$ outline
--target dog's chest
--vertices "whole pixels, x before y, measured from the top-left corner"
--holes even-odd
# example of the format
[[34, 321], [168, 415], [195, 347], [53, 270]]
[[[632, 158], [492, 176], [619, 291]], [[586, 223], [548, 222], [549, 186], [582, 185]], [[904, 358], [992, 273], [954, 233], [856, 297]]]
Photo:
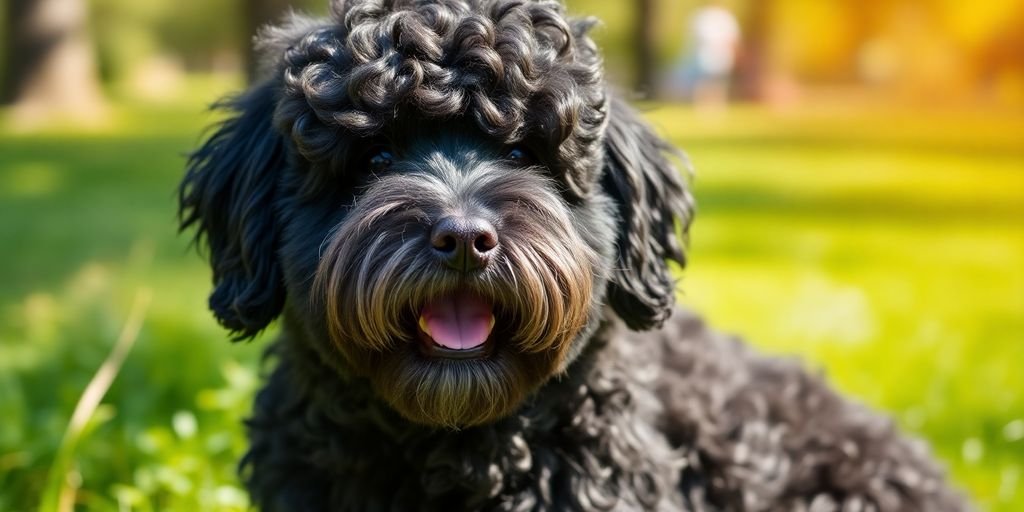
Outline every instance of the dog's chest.
[[391, 497], [394, 505], [415, 503], [420, 510], [634, 510], [683, 509], [670, 498], [677, 494], [678, 459], [653, 432], [647, 432], [642, 424], [632, 425], [599, 419], [592, 408], [581, 413], [576, 424], [546, 425], [550, 430], [515, 429], [505, 425], [459, 432], [441, 432], [410, 436], [381, 445], [379, 441], [351, 442], [341, 467], [334, 467], [341, 477], [334, 482], [350, 489], [348, 496]]

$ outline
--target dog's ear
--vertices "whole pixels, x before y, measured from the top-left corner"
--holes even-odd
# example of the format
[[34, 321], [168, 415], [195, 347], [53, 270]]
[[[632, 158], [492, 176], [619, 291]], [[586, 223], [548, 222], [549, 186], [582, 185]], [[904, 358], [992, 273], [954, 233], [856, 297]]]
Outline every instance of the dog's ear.
[[189, 159], [186, 175], [179, 189], [179, 216], [181, 229], [196, 227], [196, 241], [200, 243], [205, 239], [213, 274], [214, 289], [209, 299], [209, 306], [221, 324], [230, 330], [236, 340], [251, 338], [263, 329], [281, 312], [285, 297], [280, 265], [277, 260], [277, 228], [273, 213], [276, 188], [286, 161], [284, 140], [272, 125], [278, 87], [273, 81], [266, 81], [243, 94], [219, 102], [215, 107], [232, 113]]
[[675, 280], [670, 272], [669, 260], [685, 266], [684, 246], [694, 207], [692, 196], [687, 188], [688, 177], [684, 177], [670, 159], [673, 155], [686, 165], [685, 156], [667, 142], [657, 136], [630, 106], [612, 93], [609, 108], [609, 120], [605, 141], [605, 163], [602, 187], [618, 204], [620, 217], [617, 264], [612, 276], [607, 301], [631, 329], [642, 330], [660, 326], [671, 313], [675, 298]]

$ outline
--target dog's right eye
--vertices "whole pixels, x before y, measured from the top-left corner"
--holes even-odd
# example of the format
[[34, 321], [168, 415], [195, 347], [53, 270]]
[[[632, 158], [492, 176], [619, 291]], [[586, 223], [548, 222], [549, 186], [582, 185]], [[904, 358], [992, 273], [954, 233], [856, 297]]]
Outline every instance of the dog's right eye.
[[381, 172], [388, 169], [392, 165], [394, 158], [391, 152], [385, 149], [378, 149], [370, 152], [370, 156], [368, 160], [369, 169], [373, 172]]

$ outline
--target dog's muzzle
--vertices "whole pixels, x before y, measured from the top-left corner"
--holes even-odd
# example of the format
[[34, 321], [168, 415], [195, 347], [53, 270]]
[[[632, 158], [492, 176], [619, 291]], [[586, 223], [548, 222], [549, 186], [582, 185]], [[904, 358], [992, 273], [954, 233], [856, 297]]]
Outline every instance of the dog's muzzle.
[[561, 370], [578, 336], [595, 310], [594, 281], [599, 255], [582, 240], [569, 206], [558, 193], [557, 185], [543, 175], [495, 164], [474, 167], [395, 172], [382, 176], [364, 189], [323, 248], [312, 291], [323, 306], [327, 335], [348, 362], [354, 375], [369, 378], [377, 394], [408, 418], [424, 424], [462, 427], [479, 424], [508, 414], [531, 391]]

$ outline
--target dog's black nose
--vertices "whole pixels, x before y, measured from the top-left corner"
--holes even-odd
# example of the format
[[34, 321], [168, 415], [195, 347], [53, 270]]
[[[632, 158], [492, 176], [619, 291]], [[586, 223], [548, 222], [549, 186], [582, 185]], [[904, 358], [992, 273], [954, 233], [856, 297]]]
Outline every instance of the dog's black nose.
[[484, 268], [498, 244], [498, 236], [497, 232], [491, 223], [481, 218], [475, 217], [469, 217], [449, 216], [442, 219], [435, 224], [431, 232], [431, 244], [435, 253], [443, 259], [448, 267], [463, 272], [468, 272]]

